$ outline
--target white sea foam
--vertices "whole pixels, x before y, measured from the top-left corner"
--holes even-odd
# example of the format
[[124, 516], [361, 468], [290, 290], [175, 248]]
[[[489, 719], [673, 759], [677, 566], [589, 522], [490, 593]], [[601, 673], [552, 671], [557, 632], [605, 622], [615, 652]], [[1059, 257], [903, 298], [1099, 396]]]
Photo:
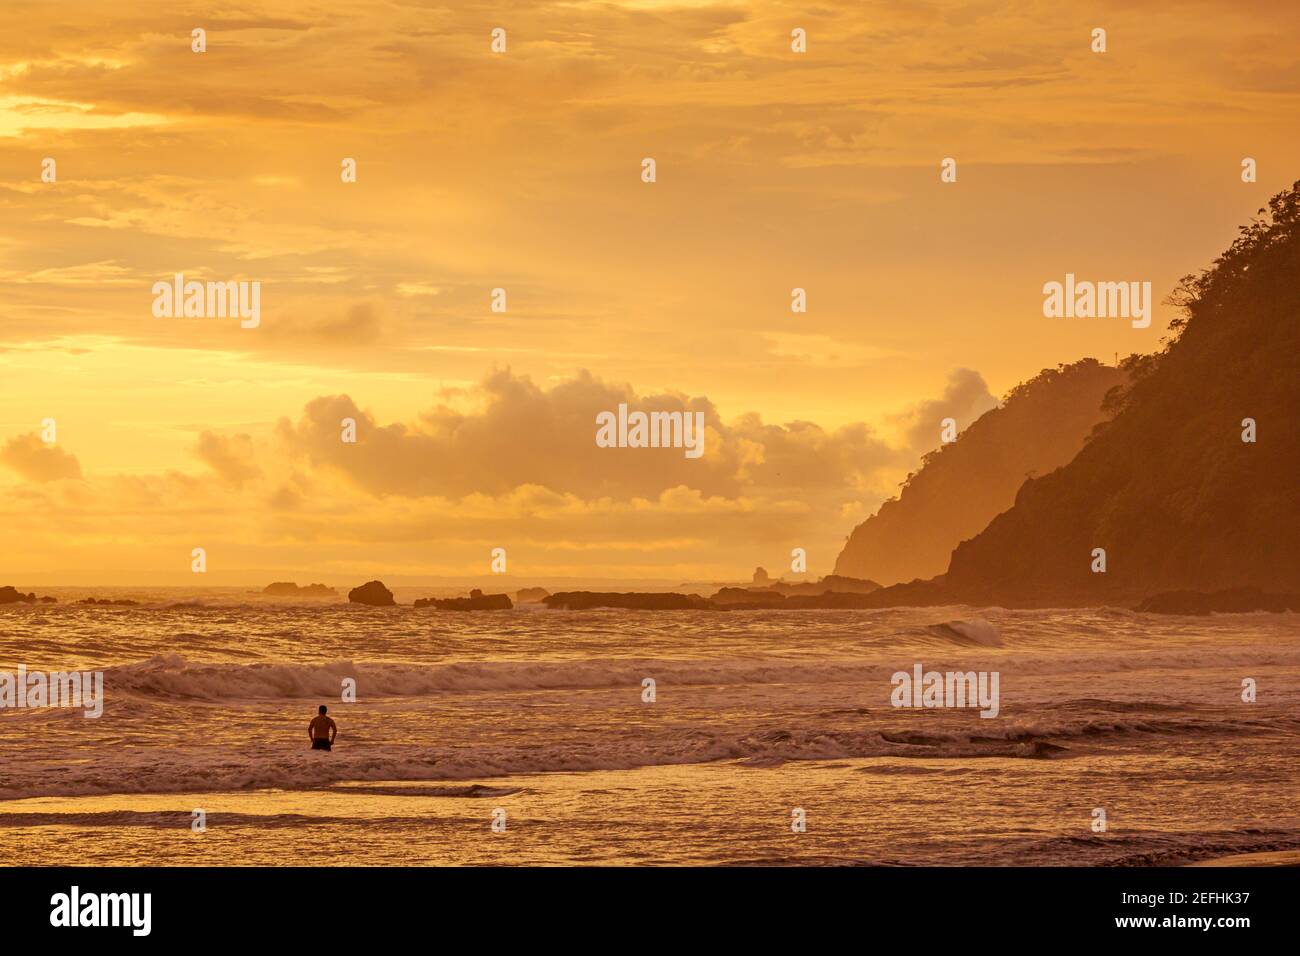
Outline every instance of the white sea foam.
[[[0, 798], [53, 795], [315, 788], [343, 781], [481, 782], [534, 773], [599, 771], [729, 761], [765, 767], [792, 761], [886, 758], [894, 768], [942, 761], [968, 767], [974, 758], [1063, 759], [1100, 749], [1166, 746], [1169, 741], [1241, 742], [1300, 735], [1300, 615], [1281, 615], [1172, 624], [1117, 610], [1015, 611], [964, 608], [728, 615], [638, 615], [614, 632], [601, 615], [397, 615], [383, 619], [333, 608], [173, 608], [112, 613], [72, 608], [0, 617], [0, 663], [26, 659], [53, 668], [90, 664], [104, 671], [105, 716], [93, 722], [52, 710], [0, 712], [0, 748], [7, 756]], [[936, 669], [1001, 671], [1001, 711], [995, 721], [959, 711], [904, 712], [889, 707], [890, 674], [919, 660]], [[306, 722], [322, 701], [340, 721], [339, 745], [329, 754], [307, 750]], [[1243, 705], [1233, 689], [1246, 674], [1265, 688], [1259, 704]], [[343, 680], [356, 680], [357, 704], [339, 703]], [[657, 681], [657, 703], [640, 700], [645, 676]]]

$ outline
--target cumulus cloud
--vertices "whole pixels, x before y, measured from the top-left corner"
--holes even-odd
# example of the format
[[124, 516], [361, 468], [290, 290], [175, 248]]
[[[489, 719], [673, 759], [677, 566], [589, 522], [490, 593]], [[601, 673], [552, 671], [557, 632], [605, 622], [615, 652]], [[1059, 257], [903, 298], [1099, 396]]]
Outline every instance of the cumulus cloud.
[[223, 436], [205, 429], [200, 435], [194, 453], [210, 467], [227, 483], [237, 487], [263, 473], [255, 463], [256, 453], [251, 437], [246, 434]]
[[0, 450], [0, 461], [26, 479], [35, 482], [46, 482], [69, 478], [82, 478], [81, 468], [76, 456], [41, 440], [38, 434], [33, 432], [9, 439]]
[[290, 316], [268, 327], [266, 336], [274, 342], [288, 341], [306, 345], [318, 345], [338, 347], [354, 350], [372, 344], [380, 339], [383, 329], [379, 309], [372, 302], [353, 302], [341, 312], [322, 316]]
[[[346, 581], [360, 574], [486, 574], [492, 547], [506, 547], [513, 574], [529, 576], [615, 577], [681, 581], [733, 579], [738, 567], [784, 568], [794, 547], [806, 548], [812, 573], [828, 573], [848, 531], [915, 460], [910, 450], [885, 441], [865, 422], [829, 429], [808, 421], [769, 423], [753, 412], [725, 420], [709, 398], [670, 392], [641, 393], [583, 372], [545, 387], [507, 369], [492, 372], [473, 387], [445, 390], [430, 408], [406, 421], [387, 421], [345, 395], [320, 396], [264, 434], [201, 432], [192, 453], [213, 473], [171, 471], [155, 474], [92, 474], [77, 482], [43, 480], [81, 473], [74, 458], [24, 435], [4, 445], [0, 459], [12, 467], [43, 461], [42, 482], [0, 486], [0, 509], [32, 544], [24, 559], [55, 570], [66, 563], [66, 546], [74, 540], [79, 560], [128, 575], [160, 567], [186, 581], [190, 550], [199, 543], [226, 568], [310, 568], [320, 578]], [[680, 449], [602, 449], [595, 444], [596, 415], [623, 402], [635, 410], [699, 411], [706, 422], [705, 455], [689, 460]], [[979, 402], [978, 376], [954, 376], [943, 398], [912, 408], [905, 420]], [[356, 419], [357, 443], [342, 442], [343, 418]], [[58, 539], [51, 538], [49, 515], [57, 515]]]
[[[829, 431], [809, 421], [767, 425], [754, 413], [727, 423], [707, 398], [668, 393], [637, 395], [629, 386], [607, 383], [585, 371], [546, 390], [507, 369], [490, 373], [470, 394], [478, 409], [467, 413], [440, 403], [412, 423], [382, 423], [346, 395], [323, 396], [309, 403], [296, 423], [282, 418], [277, 432], [290, 449], [316, 467], [341, 471], [359, 488], [382, 495], [461, 497], [473, 493], [500, 495], [529, 484], [586, 499], [652, 497], [679, 486], [708, 495], [732, 498], [749, 493], [776, 493], [787, 489], [857, 491], [870, 487], [877, 470], [897, 463], [897, 454], [866, 425], [856, 424]], [[631, 410], [701, 413], [705, 424], [704, 456], [688, 460], [680, 448], [636, 449], [599, 448], [595, 442], [597, 414], [616, 410], [621, 403]], [[357, 421], [357, 444], [341, 441], [342, 420]]]
[[998, 405], [998, 399], [990, 392], [980, 372], [967, 368], [958, 368], [951, 371], [942, 396], [918, 403], [895, 419], [907, 443], [908, 450], [914, 455], [920, 455], [940, 445], [943, 418], [951, 418], [955, 420], [959, 432], [985, 413]]

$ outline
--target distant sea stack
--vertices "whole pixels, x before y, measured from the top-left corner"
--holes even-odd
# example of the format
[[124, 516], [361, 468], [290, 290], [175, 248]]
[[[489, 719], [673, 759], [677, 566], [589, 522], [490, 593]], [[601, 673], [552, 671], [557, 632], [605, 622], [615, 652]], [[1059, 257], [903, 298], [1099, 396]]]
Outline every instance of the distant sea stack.
[[[1111, 404], [1117, 412], [1066, 466], [1023, 484], [1011, 509], [994, 518], [985, 530], [954, 549], [946, 584], [966, 602], [1050, 605], [1130, 604], [1163, 592], [1254, 588], [1273, 593], [1293, 593], [1300, 578], [1300, 510], [1297, 506], [1297, 476], [1300, 472], [1300, 380], [1296, 357], [1300, 352], [1300, 189], [1300, 183], [1270, 201], [1268, 215], [1251, 223], [1209, 269], [1183, 280], [1172, 296], [1184, 315], [1173, 323], [1172, 341], [1162, 352], [1132, 362], [1133, 384]], [[1097, 549], [1104, 551], [1105, 572], [1098, 572]]]
[[527, 603], [540, 603], [545, 598], [549, 596], [549, 592], [545, 589], [540, 587], [532, 587], [518, 590], [516, 594], [515, 601], [520, 604]]
[[507, 594], [485, 594], [479, 589], [472, 589], [468, 598], [438, 599], [434, 598], [418, 599], [413, 603], [415, 608], [431, 607], [443, 611], [477, 611], [510, 610], [514, 606]]
[[312, 584], [300, 587], [295, 582], [274, 582], [263, 589], [263, 594], [277, 596], [304, 597], [320, 597], [337, 596], [336, 589], [320, 584]]
[[[898, 497], [882, 504], [877, 513], [855, 528], [837, 560], [834, 574], [869, 579], [886, 585], [944, 574], [954, 547], [984, 529], [992, 518], [1014, 505], [1017, 490], [1030, 474], [1045, 474], [1069, 462], [1081, 449], [1093, 428], [1108, 416], [1102, 405], [1107, 392], [1128, 381], [1128, 372], [1089, 359], [1045, 371], [1013, 389], [1000, 407], [988, 411], [951, 442], [925, 455], [917, 472], [909, 476]], [[939, 423], [935, 422], [935, 438], [939, 438]]]
[[373, 580], [349, 591], [348, 597], [349, 602], [375, 606], [395, 606], [394, 596], [379, 580]]

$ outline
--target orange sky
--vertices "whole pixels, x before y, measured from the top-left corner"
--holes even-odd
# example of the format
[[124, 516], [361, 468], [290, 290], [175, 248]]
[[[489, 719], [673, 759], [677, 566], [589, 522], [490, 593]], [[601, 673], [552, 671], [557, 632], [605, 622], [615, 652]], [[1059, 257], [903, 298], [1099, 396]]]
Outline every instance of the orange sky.
[[[0, 7], [0, 574], [0, 582], [192, 583], [190, 549], [209, 550], [208, 583], [257, 582], [281, 568], [342, 584], [364, 574], [480, 576], [501, 546], [516, 577], [736, 578], [760, 563], [781, 574], [793, 546], [808, 549], [810, 574], [828, 573], [843, 539], [938, 440], [938, 419], [951, 414], [963, 425], [1045, 365], [1157, 348], [1171, 311], [1161, 304], [1149, 330], [1120, 321], [1044, 319], [1041, 286], [1070, 272], [1102, 280], [1149, 280], [1162, 300], [1182, 274], [1206, 266], [1266, 198], [1297, 178], [1300, 7], [1272, 2], [936, 3], [656, 2], [547, 3], [277, 2], [240, 4], [218, 17], [200, 3], [61, 3]], [[674, 450], [596, 449], [594, 415], [619, 403], [706, 410], [706, 456], [691, 462]], [[151, 286], [174, 275], [262, 283], [262, 323], [153, 317]], [[351, 412], [362, 426], [356, 447], [338, 442], [338, 419]], [[790, 289], [807, 288], [808, 313], [790, 313]], [[958, 160], [957, 183], [939, 182], [942, 158]], [[357, 159], [358, 182], [340, 182], [342, 158]], [[1256, 158], [1259, 182], [1241, 182], [1240, 161]], [[508, 312], [488, 310], [494, 287], [507, 289]], [[44, 418], [58, 423], [54, 447], [37, 437]], [[1093, 28], [1107, 29], [1107, 53], [1090, 52]], [[207, 29], [207, 53], [191, 52], [192, 28]], [[656, 158], [658, 182], [641, 182], [642, 158]], [[807, 30], [807, 54], [790, 51], [793, 28]], [[505, 54], [488, 49], [495, 26], [507, 29]], [[41, 182], [43, 158], [56, 159], [57, 183]]]

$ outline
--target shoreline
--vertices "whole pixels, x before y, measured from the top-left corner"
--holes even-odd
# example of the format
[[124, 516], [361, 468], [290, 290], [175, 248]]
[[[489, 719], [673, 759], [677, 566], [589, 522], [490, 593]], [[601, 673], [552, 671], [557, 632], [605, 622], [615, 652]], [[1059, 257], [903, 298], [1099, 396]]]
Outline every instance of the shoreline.
[[1270, 867], [1291, 867], [1300, 866], [1300, 850], [1282, 850], [1280, 851], [1263, 851], [1225, 855], [1185, 864], [1188, 867], [1214, 867], [1237, 868]]
[[[952, 820], [935, 830], [927, 809], [905, 815], [906, 846], [896, 844], [894, 826], [883, 826], [870, 804], [858, 800], [877, 789], [884, 761], [876, 760], [811, 761], [797, 768], [755, 767], [738, 761], [606, 771], [521, 774], [486, 783], [434, 783], [411, 780], [341, 782], [317, 788], [27, 798], [0, 803], [0, 849], [26, 857], [40, 841], [57, 838], [100, 865], [282, 865], [287, 857], [314, 865], [574, 865], [594, 854], [601, 865], [814, 866], [828, 862], [857, 866], [1059, 867], [1124, 868], [1158, 866], [1250, 868], [1300, 866], [1300, 832], [1259, 833], [1145, 828], [1102, 835], [1076, 832], [1070, 816], [1040, 817], [1032, 830], [1014, 836], [969, 817], [958, 845], [950, 839], [958, 829]], [[808, 832], [790, 833], [790, 806], [808, 807]], [[677, 823], [686, 813], [696, 838], [683, 845]], [[626, 813], [629, 793], [658, 813]], [[491, 830], [493, 816], [509, 821], [503, 833]], [[198, 810], [203, 810], [205, 830], [192, 827]], [[928, 798], [937, 807], [945, 797], [932, 791]], [[1167, 845], [1176, 836], [1186, 841], [1180, 848]], [[839, 801], [854, 794], [852, 809]], [[737, 824], [745, 839], [736, 843]]]

